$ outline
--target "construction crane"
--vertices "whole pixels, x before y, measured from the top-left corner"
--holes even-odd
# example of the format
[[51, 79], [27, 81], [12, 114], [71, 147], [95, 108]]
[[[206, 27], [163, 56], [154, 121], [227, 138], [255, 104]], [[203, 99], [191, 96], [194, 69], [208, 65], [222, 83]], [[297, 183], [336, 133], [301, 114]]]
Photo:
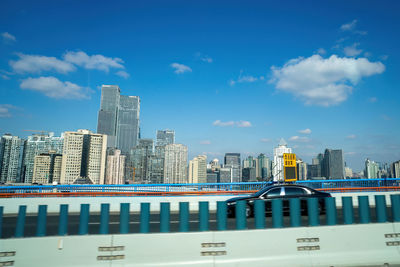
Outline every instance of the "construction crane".
[[134, 167], [127, 166], [127, 168], [132, 170], [133, 171], [132, 178], [132, 182], [135, 183], [135, 178], [136, 168]]
[[45, 135], [45, 133], [49, 133], [49, 131], [39, 130], [33, 130], [27, 129], [29, 130], [24, 130], [22, 131], [26, 131], [40, 133], [40, 135]]

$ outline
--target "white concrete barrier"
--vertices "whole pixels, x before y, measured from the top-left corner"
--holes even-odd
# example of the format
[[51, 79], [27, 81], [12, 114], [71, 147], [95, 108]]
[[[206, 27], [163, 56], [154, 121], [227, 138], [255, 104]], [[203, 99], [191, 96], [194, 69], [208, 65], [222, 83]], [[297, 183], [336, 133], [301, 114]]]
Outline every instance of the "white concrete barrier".
[[382, 223], [380, 224], [368, 224], [270, 229], [256, 230], [204, 232], [151, 234], [101, 235], [6, 239], [0, 241], [0, 251], [3, 255], [0, 259], [0, 265], [5, 266], [39, 266], [44, 267], [67, 266], [216, 266], [338, 266], [400, 266], [400, 223]]
[[[216, 201], [223, 201], [236, 196], [230, 195], [225, 195], [223, 196], [175, 196], [167, 197], [163, 196], [157, 197], [66, 197], [32, 198], [4, 198], [0, 199], [0, 206], [4, 206], [4, 214], [16, 214], [20, 205], [27, 205], [27, 213], [37, 213], [39, 205], [48, 205], [48, 213], [58, 213], [61, 204], [69, 204], [69, 212], [75, 213], [80, 211], [80, 204], [90, 204], [90, 212], [100, 212], [100, 207], [102, 203], [110, 203], [110, 212], [119, 212], [120, 207], [120, 203], [131, 203], [131, 211], [140, 211], [140, 203], [145, 202], [150, 203], [151, 211], [155, 212], [159, 211], [161, 202], [171, 202], [171, 211], [179, 211], [179, 202], [189, 202], [191, 211], [198, 211], [198, 202], [203, 201], [208, 201], [210, 211], [216, 211]], [[342, 196], [352, 196], [354, 208], [358, 206], [358, 195], [365, 195], [369, 196], [369, 202], [371, 206], [375, 206], [375, 195], [385, 195], [387, 204], [390, 205], [390, 194], [400, 194], [400, 192], [397, 191], [393, 192], [365, 192], [353, 193], [335, 193], [331, 194], [336, 198], [336, 203], [337, 207], [342, 207]]]

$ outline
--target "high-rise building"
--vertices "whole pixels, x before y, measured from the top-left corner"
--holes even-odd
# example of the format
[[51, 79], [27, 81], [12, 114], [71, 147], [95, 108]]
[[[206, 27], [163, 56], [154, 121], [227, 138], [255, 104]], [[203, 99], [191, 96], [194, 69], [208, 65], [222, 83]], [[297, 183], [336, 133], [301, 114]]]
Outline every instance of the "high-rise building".
[[307, 179], [320, 179], [321, 177], [321, 165], [319, 164], [308, 164], [307, 167]]
[[231, 183], [232, 181], [232, 173], [233, 169], [231, 168], [227, 168], [223, 167], [225, 168], [220, 168], [219, 173], [219, 182], [222, 183]]
[[283, 166], [284, 168], [283, 154], [286, 153], [292, 153], [292, 149], [288, 147], [286, 141], [282, 138], [279, 143], [278, 147], [274, 148], [274, 158], [272, 170], [273, 176], [273, 180], [276, 181], [283, 181], [284, 179]]
[[57, 154], [62, 154], [63, 144], [63, 135], [60, 137], [56, 137], [52, 131], [47, 134], [35, 134], [28, 137], [24, 144], [24, 148], [22, 168], [22, 180], [26, 183], [32, 183], [34, 169], [34, 165], [35, 157], [36, 156], [43, 153], [48, 153], [53, 150]]
[[400, 178], [400, 159], [399, 161], [393, 162], [391, 165], [391, 174], [392, 178]]
[[307, 164], [300, 159], [299, 158], [296, 162], [297, 168], [297, 174], [298, 180], [306, 180], [307, 178]]
[[140, 100], [138, 96], [127, 96], [121, 95], [120, 100], [118, 113], [117, 128], [117, 137], [116, 141], [117, 143], [116, 147], [121, 150], [122, 154], [128, 154], [132, 148], [138, 144], [139, 134], [139, 124], [140, 104]]
[[120, 149], [122, 154], [129, 155], [130, 149], [138, 144], [139, 134], [139, 130], [140, 98], [137, 96], [130, 96], [120, 95], [120, 88], [115, 85], [102, 85], [102, 91], [100, 109], [98, 115], [98, 120], [97, 133], [108, 135], [108, 142], [107, 147]]
[[189, 169], [188, 173], [189, 183], [207, 183], [207, 156], [203, 155], [200, 155], [196, 157], [189, 161]]
[[108, 143], [108, 147], [112, 147], [112, 148], [116, 147], [116, 138], [118, 113], [120, 100], [120, 88], [115, 85], [103, 85], [102, 88], [100, 108], [98, 115], [97, 133], [103, 134], [107, 134]]
[[139, 144], [131, 150], [130, 158], [132, 166], [135, 170], [135, 182], [144, 183], [150, 183], [151, 181], [149, 168], [151, 164], [150, 165], [151, 158], [154, 152], [154, 143], [153, 139], [139, 139]]
[[375, 162], [368, 159], [366, 159], [365, 164], [365, 170], [364, 172], [365, 178], [372, 179], [370, 178], [381, 178], [379, 177], [378, 177], [379, 173], [379, 167], [378, 163]]
[[32, 180], [33, 183], [44, 184], [49, 184], [54, 182], [59, 183], [61, 175], [62, 155], [57, 153], [56, 151], [49, 151], [49, 153], [42, 153], [35, 156], [34, 163], [33, 175]]
[[105, 183], [108, 184], [124, 184], [125, 182], [124, 177], [126, 156], [125, 155], [121, 155], [121, 151], [117, 149], [113, 149], [109, 150], [109, 155], [107, 155], [106, 175], [106, 179]]
[[60, 183], [65, 184], [71, 184], [80, 182], [98, 184], [104, 184], [105, 180], [105, 168], [107, 144], [107, 136], [102, 134], [95, 134], [87, 130], [79, 130], [76, 132], [64, 132], [64, 144], [62, 162], [62, 166]]
[[343, 153], [341, 149], [334, 150], [330, 149], [326, 149], [324, 155], [322, 162], [322, 166], [321, 170], [323, 178], [324, 177], [326, 177], [326, 179], [344, 179], [344, 166]]
[[257, 181], [256, 176], [256, 168], [254, 167], [244, 167], [242, 170], [242, 182], [255, 182]]
[[174, 144], [175, 142], [175, 133], [173, 130], [169, 130], [167, 129], [165, 130], [157, 130], [156, 139], [156, 146], [165, 146], [169, 144]]
[[16, 136], [12, 136], [11, 134], [6, 134], [1, 137], [0, 142], [0, 182], [5, 183], [13, 183], [20, 182], [23, 145], [23, 140]]
[[256, 175], [257, 179], [263, 180], [267, 180], [271, 178], [271, 162], [269, 158], [265, 155], [261, 153], [257, 158], [257, 162], [258, 162], [256, 171]]
[[345, 177], [348, 178], [352, 178], [353, 176], [353, 170], [351, 168], [347, 167], [345, 167]]
[[224, 159], [224, 168], [231, 168], [231, 181], [229, 182], [235, 182], [233, 183], [240, 182], [241, 182], [241, 166], [240, 153], [226, 153]]
[[181, 144], [170, 144], [165, 146], [164, 174], [164, 183], [188, 183], [187, 174], [187, 166], [188, 152], [187, 147]]

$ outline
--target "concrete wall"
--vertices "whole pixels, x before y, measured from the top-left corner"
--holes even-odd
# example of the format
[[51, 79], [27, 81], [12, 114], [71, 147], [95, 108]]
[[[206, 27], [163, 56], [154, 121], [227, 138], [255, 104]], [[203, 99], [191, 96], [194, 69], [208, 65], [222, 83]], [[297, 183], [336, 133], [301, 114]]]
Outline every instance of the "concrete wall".
[[[7, 262], [14, 264], [9, 266], [39, 266], [43, 267], [72, 266], [202, 266], [334, 266], [400, 266], [400, 223], [383, 223], [375, 224], [328, 226], [234, 231], [204, 232], [153, 234], [99, 235], [11, 239], [0, 240], [0, 252], [9, 253], [0, 257], [0, 264]], [[105, 247], [115, 251], [103, 251]]]
[[[110, 203], [110, 212], [119, 212], [120, 207], [120, 203], [131, 203], [131, 211], [140, 211], [140, 203], [145, 202], [149, 202], [151, 205], [151, 211], [155, 212], [159, 211], [161, 202], [171, 202], [171, 211], [179, 211], [179, 202], [190, 202], [190, 211], [198, 211], [198, 201], [208, 201], [210, 210], [216, 210], [216, 202], [226, 200], [235, 196], [229, 195], [224, 196], [186, 196], [182, 197], [178, 196], [168, 197], [67, 197], [59, 198], [55, 197], [47, 198], [4, 198], [0, 199], [0, 206], [4, 206], [4, 214], [14, 214], [18, 212], [18, 207], [21, 205], [27, 205], [27, 213], [36, 213], [38, 209], [38, 205], [48, 205], [48, 213], [58, 213], [60, 204], [69, 204], [69, 212], [80, 212], [80, 204], [90, 204], [90, 212], [100, 212], [100, 207], [101, 203]], [[357, 195], [368, 195], [371, 207], [375, 205], [374, 195], [386, 195], [386, 202], [390, 205], [390, 194], [399, 194], [399, 192], [362, 192], [358, 193], [336, 193], [332, 194], [336, 199], [336, 203], [337, 207], [341, 207], [341, 196], [353, 196], [353, 204], [356, 208], [358, 205]]]

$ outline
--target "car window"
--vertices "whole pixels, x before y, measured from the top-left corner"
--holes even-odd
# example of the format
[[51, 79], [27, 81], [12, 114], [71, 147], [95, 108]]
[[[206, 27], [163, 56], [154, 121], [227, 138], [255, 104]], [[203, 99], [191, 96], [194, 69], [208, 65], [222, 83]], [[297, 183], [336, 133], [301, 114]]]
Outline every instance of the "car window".
[[307, 193], [304, 189], [297, 187], [286, 187], [285, 190], [285, 195], [288, 196], [299, 196], [306, 195]]
[[273, 197], [280, 196], [281, 194], [281, 188], [279, 187], [277, 188], [275, 188], [267, 192], [266, 196], [269, 197]]

